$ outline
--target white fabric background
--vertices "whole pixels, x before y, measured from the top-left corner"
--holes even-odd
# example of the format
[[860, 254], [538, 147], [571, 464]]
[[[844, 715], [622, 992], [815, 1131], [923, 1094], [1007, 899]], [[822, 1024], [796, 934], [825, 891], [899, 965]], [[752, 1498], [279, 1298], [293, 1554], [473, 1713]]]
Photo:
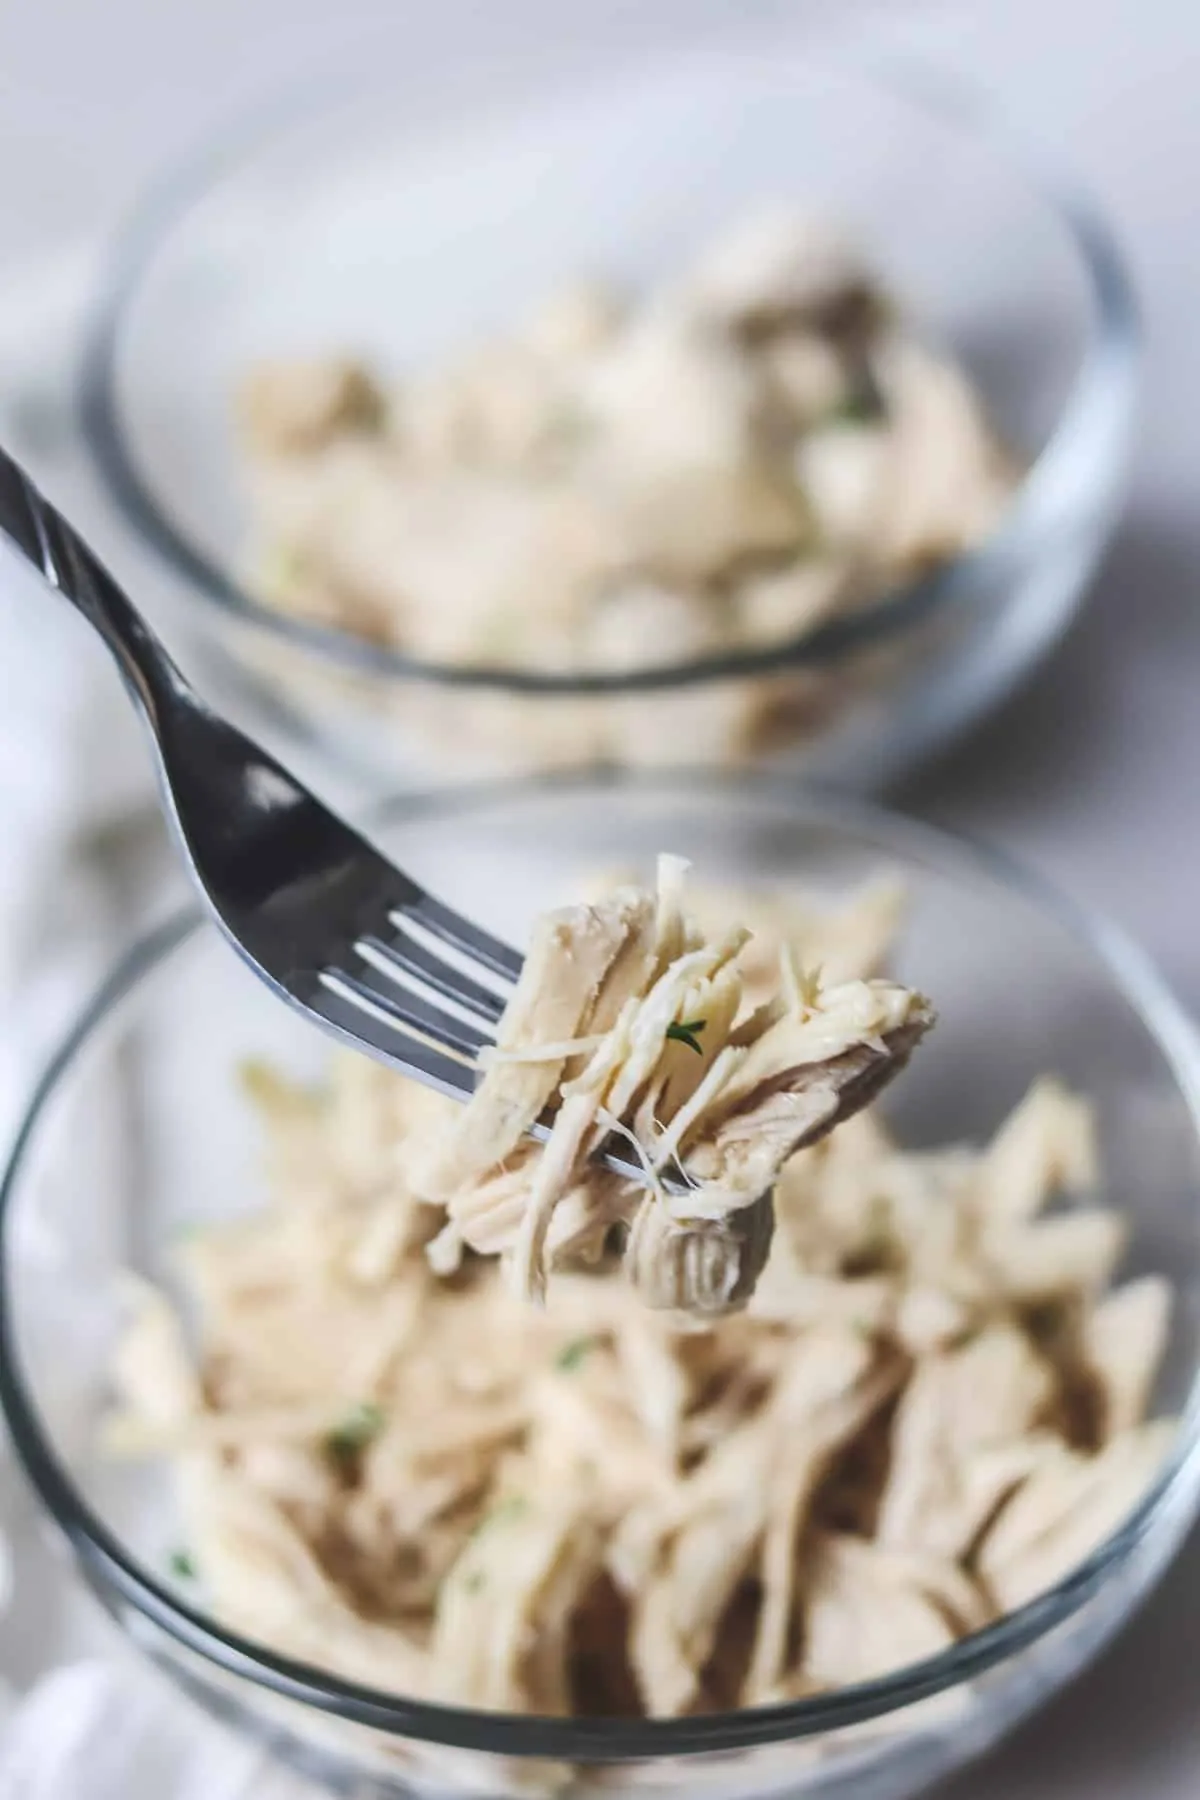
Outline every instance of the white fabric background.
[[[991, 83], [1012, 111], [1065, 153], [1110, 209], [1136, 267], [1151, 335], [1144, 415], [1132, 497], [1118, 544], [1082, 624], [1027, 691], [901, 798], [1001, 840], [1119, 917], [1147, 942], [1185, 994], [1200, 1001], [1195, 798], [1200, 757], [1200, 521], [1194, 501], [1200, 413], [1200, 243], [1194, 194], [1200, 159], [1200, 9], [1193, 0], [918, 0], [856, 6], [840, 0], [571, 0], [570, 29], [582, 57], [601, 57], [607, 44], [719, 29], [755, 16], [813, 21], [868, 14], [872, 30]], [[93, 518], [98, 500], [64, 426], [65, 355], [88, 267], [68, 246], [101, 233], [162, 158], [283, 73], [379, 38], [412, 63], [452, 60], [464, 79], [497, 87], [566, 15], [561, 0], [439, 0], [338, 0], [41, 0], [0, 9], [0, 433], [44, 457], [47, 485], [71, 509]], [[6, 1133], [30, 1064], [111, 950], [121, 904], [105, 877], [104, 832], [145, 789], [141, 746], [97, 652], [47, 598], [28, 590], [0, 593], [0, 1128]], [[0, 1800], [278, 1800], [254, 1755], [213, 1736], [147, 1686], [35, 1544], [9, 1474], [0, 1467], [0, 1516], [15, 1517], [21, 1548], [16, 1611], [0, 1621], [0, 1672], [23, 1683], [68, 1650], [88, 1657], [41, 1689], [0, 1735]], [[1195, 1705], [1200, 1543], [1194, 1542], [1148, 1610], [1097, 1668], [988, 1764], [953, 1783], [952, 1800], [1188, 1800], [1200, 1790], [1200, 1716]]]

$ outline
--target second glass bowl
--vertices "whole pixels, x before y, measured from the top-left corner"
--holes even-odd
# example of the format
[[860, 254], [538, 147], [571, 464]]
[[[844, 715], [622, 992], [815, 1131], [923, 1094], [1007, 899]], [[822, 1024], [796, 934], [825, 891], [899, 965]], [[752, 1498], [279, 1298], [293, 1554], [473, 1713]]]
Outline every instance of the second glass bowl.
[[354, 1685], [226, 1630], [167, 1565], [177, 1526], [159, 1475], [106, 1462], [96, 1448], [122, 1268], [169, 1280], [172, 1245], [188, 1223], [255, 1208], [262, 1194], [254, 1120], [237, 1096], [236, 1065], [252, 1053], [305, 1080], [323, 1063], [321, 1040], [264, 991], [205, 923], [184, 919], [143, 943], [79, 1022], [34, 1099], [0, 1195], [0, 1399], [18, 1456], [87, 1580], [124, 1630], [202, 1702], [349, 1794], [459, 1797], [556, 1793], [564, 1800], [661, 1795], [700, 1800], [893, 1799], [927, 1793], [938, 1777], [984, 1749], [1091, 1660], [1148, 1591], [1187, 1531], [1200, 1487], [1200, 1156], [1200, 1045], [1183, 1015], [1125, 940], [988, 857], [937, 833], [850, 803], [797, 800], [784, 781], [581, 781], [485, 787], [408, 803], [394, 812], [381, 837], [398, 861], [457, 905], [478, 911], [485, 877], [488, 921], [518, 939], [535, 908], [573, 888], [581, 868], [644, 866], [664, 846], [692, 856], [704, 880], [842, 890], [885, 868], [901, 877], [911, 897], [896, 973], [936, 996], [940, 1023], [887, 1106], [907, 1143], [933, 1145], [985, 1137], [1037, 1074], [1053, 1070], [1095, 1104], [1103, 1171], [1101, 1197], [1129, 1215], [1131, 1272], [1166, 1271], [1174, 1289], [1173, 1325], [1155, 1408], [1181, 1416], [1177, 1441], [1160, 1480], [1122, 1527], [1052, 1590], [935, 1657], [867, 1683], [780, 1706], [677, 1719], [537, 1718], [432, 1705]]
[[[1137, 332], [1128, 279], [1103, 222], [967, 96], [915, 77], [804, 57], [793, 46], [750, 41], [675, 56], [581, 83], [567, 41], [540, 45], [536, 93], [518, 112], [464, 116], [431, 76], [420, 92], [425, 127], [414, 126], [403, 77], [387, 71], [276, 106], [170, 175], [121, 244], [91, 335], [83, 390], [88, 435], [110, 493], [129, 522], [164, 557], [168, 587], [213, 665], [302, 732], [389, 781], [464, 771], [573, 765], [600, 755], [611, 763], [774, 761], [822, 780], [865, 787], [896, 776], [998, 699], [1054, 640], [1078, 603], [1110, 528], [1129, 433]], [[600, 272], [634, 288], [663, 275], [747, 208], [780, 199], [804, 205], [842, 226], [921, 329], [955, 356], [1026, 472], [999, 531], [977, 551], [794, 644], [603, 675], [435, 664], [273, 611], [245, 591], [238, 568], [248, 534], [232, 422], [232, 395], [247, 369], [265, 358], [349, 349], [389, 373], [412, 367], [507, 324], [572, 273]]]

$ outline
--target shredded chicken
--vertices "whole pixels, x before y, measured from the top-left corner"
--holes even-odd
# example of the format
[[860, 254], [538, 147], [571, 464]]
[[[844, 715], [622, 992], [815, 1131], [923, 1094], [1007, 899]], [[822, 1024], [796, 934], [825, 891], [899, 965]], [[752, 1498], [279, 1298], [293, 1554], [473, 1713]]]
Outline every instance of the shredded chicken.
[[[540, 925], [497, 1061], [473, 1117], [354, 1056], [337, 1059], [323, 1088], [305, 1092], [256, 1067], [246, 1081], [267, 1138], [268, 1205], [238, 1220], [190, 1232], [178, 1251], [199, 1331], [193, 1345], [167, 1297], [137, 1283], [113, 1376], [121, 1399], [109, 1431], [115, 1450], [170, 1459], [202, 1604], [250, 1638], [381, 1691], [515, 1712], [666, 1715], [774, 1702], [873, 1678], [929, 1656], [1056, 1584], [1126, 1519], [1161, 1472], [1174, 1436], [1170, 1420], [1147, 1422], [1168, 1325], [1167, 1284], [1147, 1275], [1105, 1293], [1118, 1247], [1117, 1214], [1097, 1204], [1095, 1138], [1087, 1104], [1052, 1081], [1038, 1082], [987, 1145], [904, 1151], [873, 1107], [780, 1161], [769, 1203], [742, 1184], [744, 1204], [677, 1222], [666, 1197], [581, 1168], [575, 1150], [591, 1141], [574, 1118], [540, 1254], [553, 1275], [543, 1308], [514, 1291], [496, 1260], [521, 1244], [546, 1151], [521, 1141], [522, 1128], [559, 1091], [597, 1113], [589, 1067], [602, 1059], [609, 1105], [633, 1121], [650, 1162], [729, 1044], [740, 1056], [679, 1152], [688, 1167], [705, 1147], [722, 1193], [746, 1168], [744, 1140], [721, 1139], [722, 1122], [758, 1111], [756, 1068], [820, 1072], [866, 1017], [856, 985], [879, 968], [881, 944], [858, 895], [840, 923], [810, 902], [761, 905], [777, 935], [743, 944], [710, 894], [703, 938], [685, 917], [680, 866], [669, 863], [657, 897], [622, 889]], [[760, 982], [785, 949], [796, 971], [837, 938], [854, 1001], [783, 1015]], [[758, 1025], [740, 1040], [735, 984], [756, 970]], [[447, 1160], [463, 1182], [449, 1207], [430, 1200], [426, 1172]], [[703, 1020], [699, 1051], [663, 1036], [666, 1022]], [[570, 981], [546, 996], [541, 982], [575, 944]]]
[[[647, 1188], [595, 1183], [602, 1235], [622, 1216], [629, 1222], [627, 1265], [631, 1280], [649, 1304], [693, 1314], [715, 1315], [747, 1303], [766, 1264], [773, 1230], [772, 1188], [786, 1162], [871, 1101], [904, 1064], [934, 1018], [927, 1000], [899, 984], [876, 978], [825, 986], [819, 973], [802, 973], [789, 944], [778, 949], [776, 990], [756, 1005], [750, 1004], [738, 962], [752, 935], [739, 925], [708, 938], [684, 910], [682, 860], [662, 857], [657, 896], [623, 885], [606, 898], [543, 916], [478, 1087], [425, 1189], [446, 1204], [454, 1245], [504, 1256], [526, 1297], [543, 1297], [551, 1263], [550, 1244], [556, 1213], [568, 1195], [586, 1216], [593, 1187], [588, 1159], [607, 1141], [631, 1147], [646, 1169]], [[554, 1125], [544, 1149], [524, 1149], [522, 1137], [549, 1107]], [[575, 1224], [569, 1239], [588, 1235], [586, 1217]], [[682, 1177], [682, 1192], [663, 1181], [673, 1172]]]
[[[950, 358], [922, 344], [854, 255], [809, 217], [770, 211], [743, 219], [680, 276], [633, 300], [599, 287], [572, 288], [550, 300], [500, 340], [471, 347], [445, 368], [418, 368], [392, 384], [343, 355], [275, 362], [249, 372], [238, 403], [253, 527], [247, 562], [252, 589], [280, 611], [437, 660], [514, 667], [619, 671], [793, 641], [975, 545], [995, 528], [1017, 479], [969, 384]], [[460, 702], [443, 689], [420, 723], [449, 752], [461, 747], [556, 763], [604, 758], [636, 763], [674, 760], [682, 737], [707, 761], [734, 760], [806, 734], [840, 701], [841, 674], [814, 669], [670, 694], [538, 703], [492, 693]], [[405, 693], [404, 716], [411, 726], [419, 696]]]

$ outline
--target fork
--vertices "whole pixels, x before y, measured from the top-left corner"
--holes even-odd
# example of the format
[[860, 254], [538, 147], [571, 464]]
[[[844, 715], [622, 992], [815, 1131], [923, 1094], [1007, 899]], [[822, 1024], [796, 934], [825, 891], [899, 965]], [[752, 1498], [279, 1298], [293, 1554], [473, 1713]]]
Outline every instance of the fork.
[[[86, 619], [107, 646], [151, 735], [164, 806], [200, 896], [227, 941], [275, 994], [328, 1033], [458, 1101], [469, 1099], [523, 960], [517, 951], [429, 893], [324, 805], [277, 760], [210, 708], [193, 689], [111, 573], [14, 460], [0, 447], [0, 535]], [[606, 1148], [602, 1161], [616, 1173], [645, 1183], [642, 1165]], [[547, 1114], [530, 1129], [533, 1137], [548, 1138], [554, 1119]]]

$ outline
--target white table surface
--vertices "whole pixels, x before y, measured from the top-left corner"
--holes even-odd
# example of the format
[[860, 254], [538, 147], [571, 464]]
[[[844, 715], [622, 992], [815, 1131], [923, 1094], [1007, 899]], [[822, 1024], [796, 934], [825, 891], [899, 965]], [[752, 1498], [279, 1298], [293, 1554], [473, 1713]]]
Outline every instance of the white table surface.
[[[1142, 289], [1150, 342], [1138, 459], [1126, 520], [1089, 608], [1068, 642], [1024, 693], [902, 796], [906, 803], [996, 838], [1107, 909], [1145, 940], [1183, 992], [1200, 1004], [1200, 855], [1194, 825], [1200, 756], [1200, 239], [1194, 193], [1200, 173], [1200, 0], [947, 0], [854, 7], [849, 0], [512, 0], [440, 0], [436, 8], [406, 0], [77, 0], [0, 7], [0, 230], [7, 257], [49, 248], [115, 218], [157, 161], [278, 76], [382, 34], [407, 59], [452, 57], [501, 86], [512, 56], [568, 17], [583, 54], [601, 56], [608, 42], [650, 40], [685, 27], [692, 34], [742, 18], [869, 13], [872, 30], [990, 82], [1013, 113], [1068, 156], [1114, 217]], [[1186, 1800], [1200, 1793], [1200, 1539], [1195, 1540], [1139, 1620], [1101, 1664], [985, 1765], [951, 1784], [953, 1800]]]

